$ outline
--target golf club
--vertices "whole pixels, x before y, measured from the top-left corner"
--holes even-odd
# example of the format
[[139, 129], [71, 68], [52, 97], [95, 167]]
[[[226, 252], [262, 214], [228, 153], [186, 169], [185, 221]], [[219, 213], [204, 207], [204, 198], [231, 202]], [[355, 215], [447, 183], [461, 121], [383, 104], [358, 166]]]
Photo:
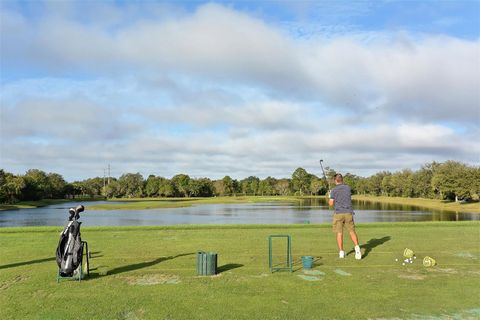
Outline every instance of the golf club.
[[327, 190], [329, 187], [329, 186], [324, 170], [322, 163], [324, 161], [322, 160], [323, 159], [319, 160], [323, 175], [324, 180], [326, 184]]

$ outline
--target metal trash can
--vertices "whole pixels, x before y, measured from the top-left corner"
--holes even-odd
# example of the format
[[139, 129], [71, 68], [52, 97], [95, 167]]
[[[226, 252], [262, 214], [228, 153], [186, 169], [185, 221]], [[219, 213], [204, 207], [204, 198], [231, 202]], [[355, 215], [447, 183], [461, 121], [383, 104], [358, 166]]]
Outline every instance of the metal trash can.
[[197, 275], [213, 275], [217, 274], [217, 253], [213, 252], [206, 252], [201, 251], [197, 252]]

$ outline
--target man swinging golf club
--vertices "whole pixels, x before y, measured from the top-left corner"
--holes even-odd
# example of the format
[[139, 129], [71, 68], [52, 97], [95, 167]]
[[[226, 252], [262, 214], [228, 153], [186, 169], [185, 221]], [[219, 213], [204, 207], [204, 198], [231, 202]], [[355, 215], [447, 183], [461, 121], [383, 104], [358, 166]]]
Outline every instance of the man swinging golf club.
[[343, 176], [337, 173], [334, 177], [334, 179], [336, 186], [330, 193], [329, 200], [329, 205], [334, 207], [333, 226], [333, 231], [336, 235], [337, 244], [339, 249], [339, 258], [345, 258], [345, 252], [343, 248], [343, 229], [345, 225], [348, 230], [351, 238], [355, 246], [355, 259], [360, 260], [362, 256], [358, 242], [358, 238], [355, 230], [355, 226], [353, 217], [354, 213], [352, 206], [351, 195], [351, 188], [347, 185], [343, 183]]

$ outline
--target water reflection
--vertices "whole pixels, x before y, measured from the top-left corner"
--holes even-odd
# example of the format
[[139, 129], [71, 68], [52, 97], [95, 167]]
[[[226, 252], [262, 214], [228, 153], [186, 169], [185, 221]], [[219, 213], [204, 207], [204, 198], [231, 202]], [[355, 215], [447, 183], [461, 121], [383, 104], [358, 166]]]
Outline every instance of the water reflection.
[[[328, 207], [326, 199], [307, 199], [294, 203], [277, 203], [215, 204], [196, 205], [184, 208], [171, 208], [140, 210], [104, 210], [88, 211], [88, 206], [93, 202], [81, 202], [87, 207], [87, 211], [81, 214], [81, 220], [85, 226], [136, 226], [159, 225], [192, 224], [260, 224], [325, 223], [331, 221], [332, 211]], [[411, 206], [384, 204], [356, 201], [354, 205], [356, 223], [378, 222], [447, 221], [480, 220], [479, 214], [433, 211]], [[68, 208], [77, 206], [78, 202], [73, 202], [53, 205], [41, 208], [0, 211], [0, 227], [15, 226], [63, 226], [68, 216]], [[102, 201], [94, 204], [106, 203]]]

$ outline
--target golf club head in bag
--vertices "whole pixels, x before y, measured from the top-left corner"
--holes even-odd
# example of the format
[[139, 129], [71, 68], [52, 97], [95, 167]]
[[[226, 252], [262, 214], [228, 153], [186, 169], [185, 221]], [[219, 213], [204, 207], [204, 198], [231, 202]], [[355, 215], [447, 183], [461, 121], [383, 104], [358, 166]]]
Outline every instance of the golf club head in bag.
[[80, 217], [79, 213], [84, 211], [84, 206], [82, 205], [78, 205], [75, 209], [75, 218], [76, 220], [80, 218]]
[[72, 221], [74, 217], [76, 214], [76, 212], [74, 208], [70, 208], [69, 211], [69, 217], [68, 221]]

